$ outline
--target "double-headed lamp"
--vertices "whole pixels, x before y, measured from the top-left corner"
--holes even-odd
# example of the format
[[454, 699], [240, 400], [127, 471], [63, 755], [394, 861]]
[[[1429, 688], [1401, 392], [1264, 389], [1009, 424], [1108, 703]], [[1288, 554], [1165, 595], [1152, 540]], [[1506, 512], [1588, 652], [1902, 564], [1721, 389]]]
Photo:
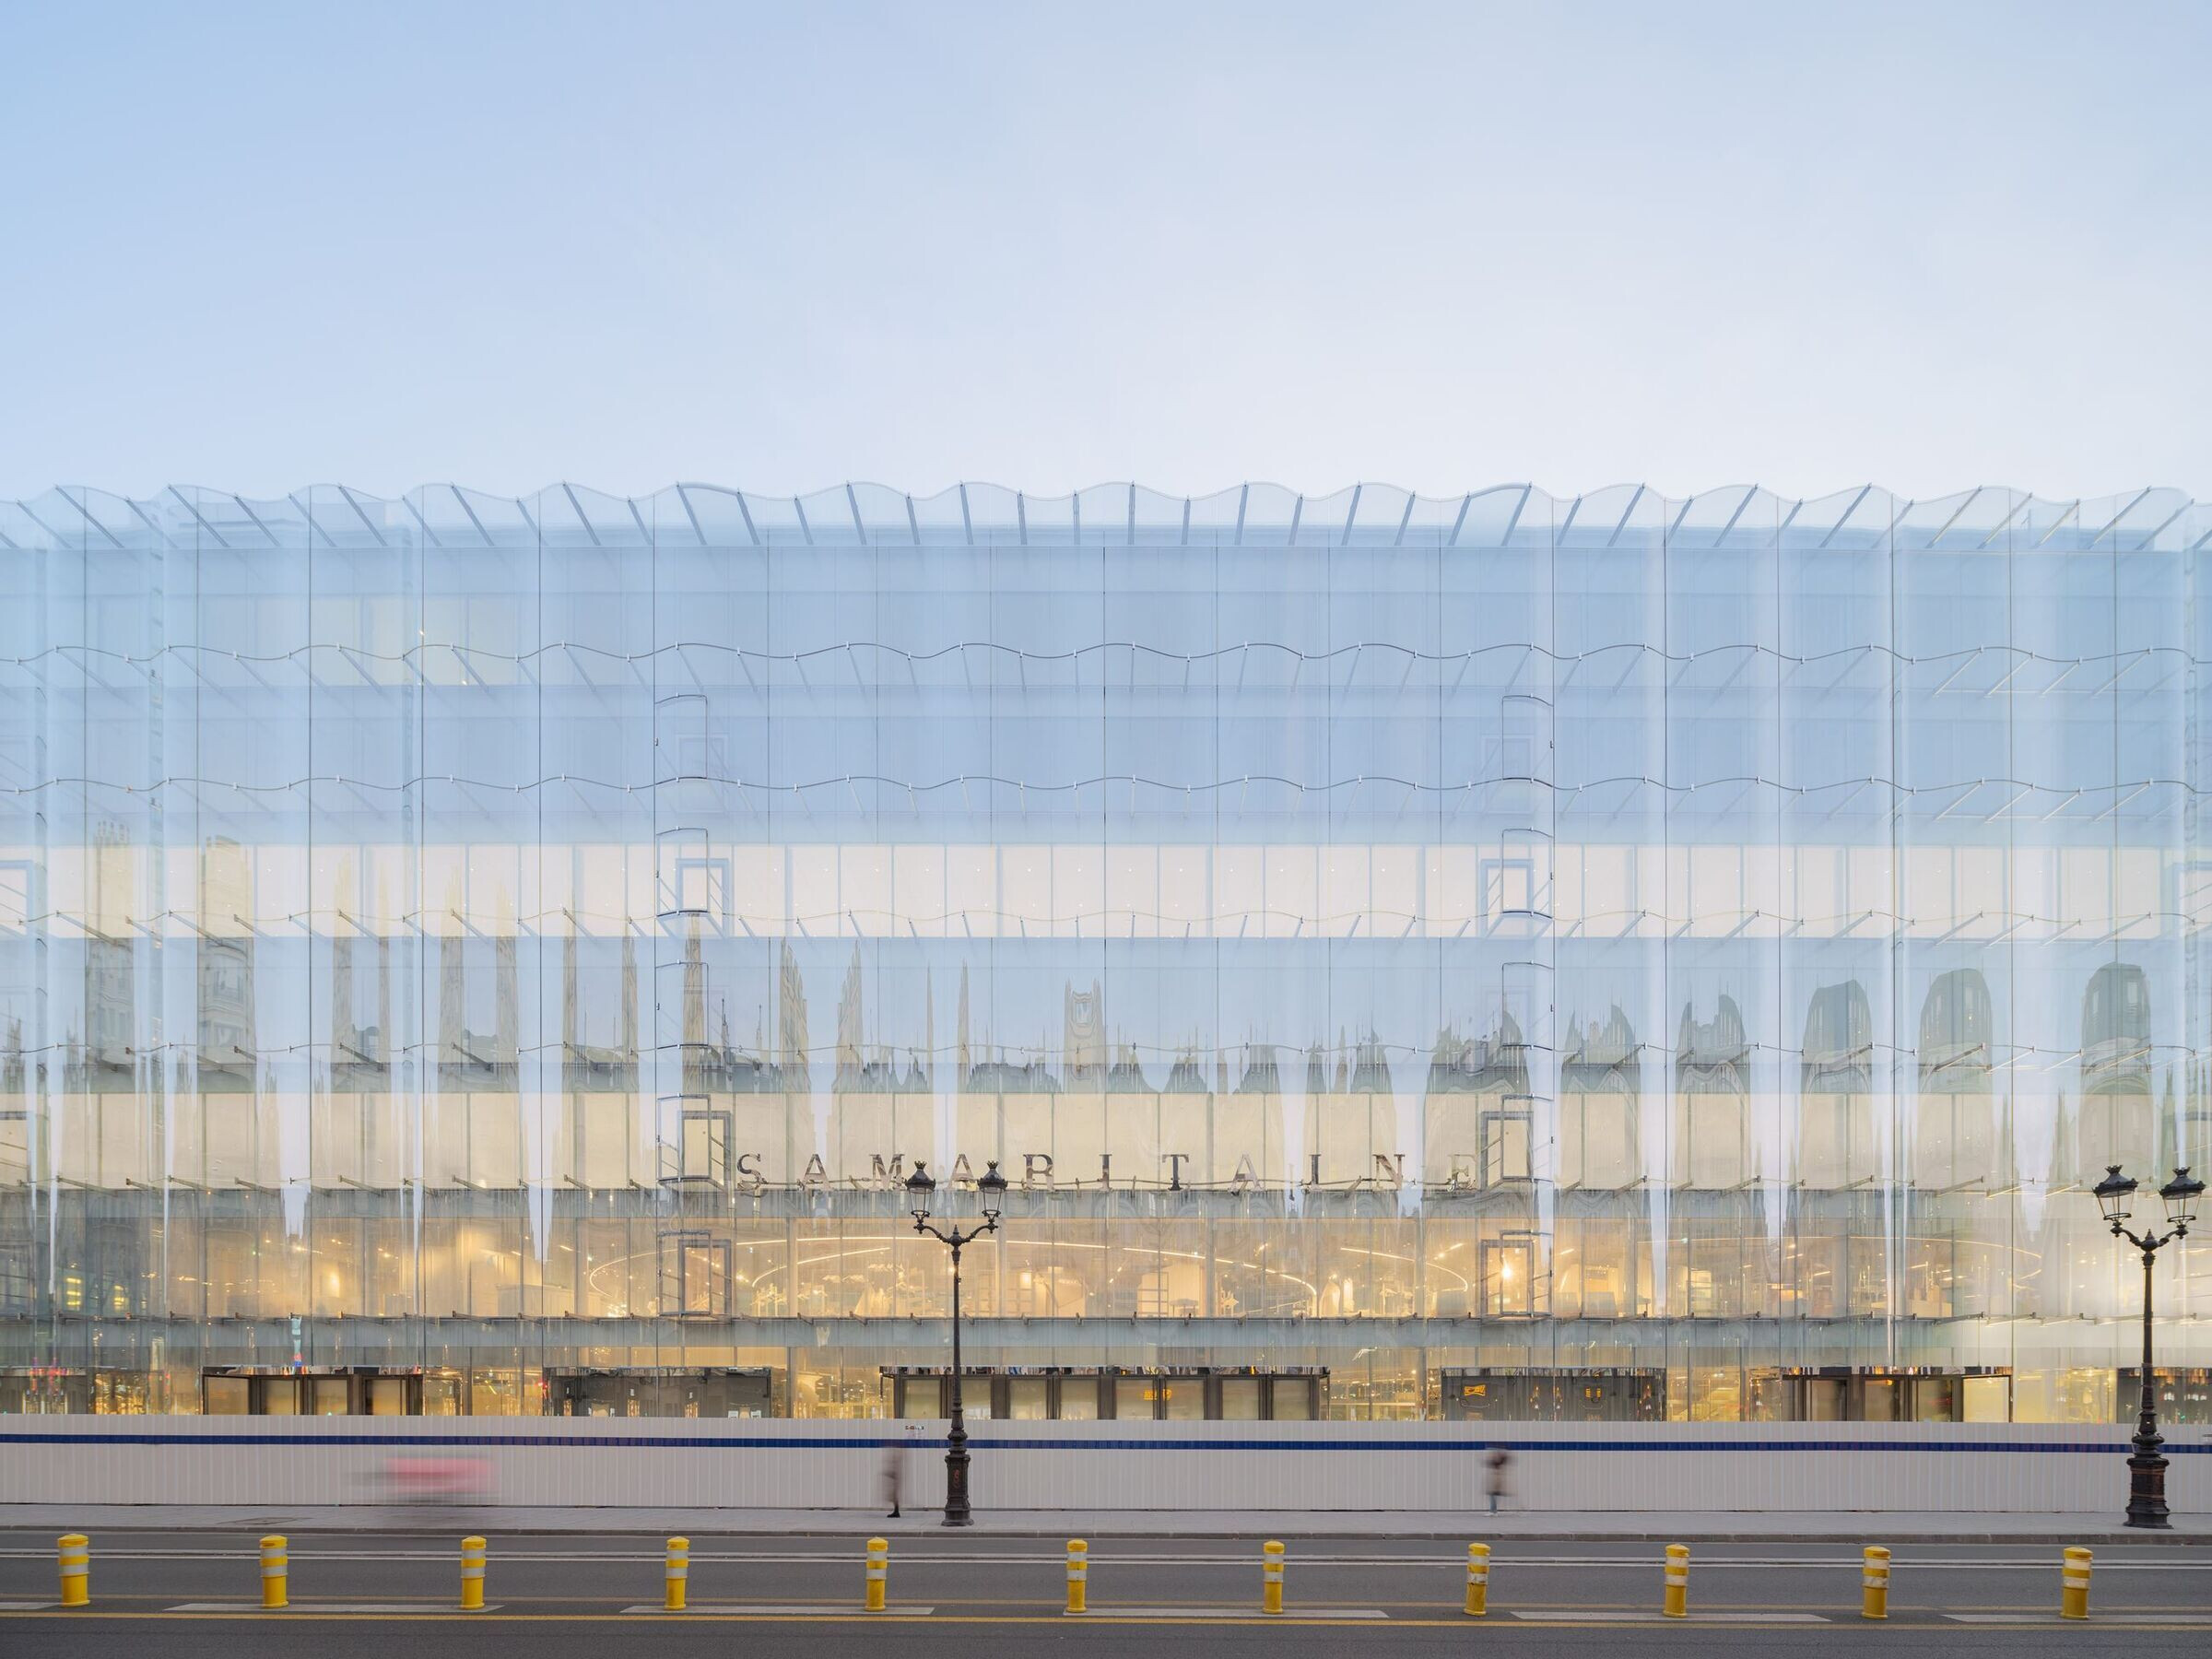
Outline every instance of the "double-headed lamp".
[[[986, 1218], [995, 1218], [1000, 1213], [1008, 1183], [999, 1170], [996, 1160], [991, 1160], [985, 1172], [976, 1182], [982, 1212]], [[931, 1210], [931, 1203], [936, 1184], [923, 1164], [918, 1163], [904, 1183], [909, 1195], [911, 1212], [918, 1221], [926, 1219]]]

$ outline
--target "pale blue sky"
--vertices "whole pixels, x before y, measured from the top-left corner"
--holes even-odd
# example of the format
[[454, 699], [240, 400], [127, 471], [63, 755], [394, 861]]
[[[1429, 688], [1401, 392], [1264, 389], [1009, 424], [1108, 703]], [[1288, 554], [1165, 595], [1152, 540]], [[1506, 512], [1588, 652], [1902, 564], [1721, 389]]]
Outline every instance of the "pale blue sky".
[[863, 477], [921, 491], [986, 477], [1043, 492], [1129, 477], [1180, 492], [1267, 477], [1315, 491], [1366, 479], [1438, 491], [1524, 477], [1565, 492], [1639, 477], [1674, 493], [1753, 479], [1804, 493], [1874, 479], [1912, 496], [2003, 483], [2065, 496], [2165, 483], [2212, 495], [2212, 4], [1424, 6], [88, 6], [0, 0], [0, 496], [82, 482], [141, 493], [175, 480], [266, 493], [333, 479], [387, 493], [436, 478], [517, 491], [561, 478], [637, 492], [680, 477], [787, 492]]

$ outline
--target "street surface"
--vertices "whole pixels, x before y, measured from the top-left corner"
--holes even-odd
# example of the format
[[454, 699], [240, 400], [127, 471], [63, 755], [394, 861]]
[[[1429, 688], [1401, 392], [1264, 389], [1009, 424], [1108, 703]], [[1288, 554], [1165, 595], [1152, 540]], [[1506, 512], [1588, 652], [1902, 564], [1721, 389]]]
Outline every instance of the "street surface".
[[731, 1653], [948, 1659], [985, 1648], [1131, 1655], [1179, 1641], [1230, 1654], [1461, 1652], [1473, 1634], [1505, 1654], [1569, 1655], [1597, 1641], [1643, 1653], [1823, 1653], [1874, 1647], [1885, 1654], [2202, 1652], [2212, 1640], [2212, 1549], [2199, 1544], [2098, 1546], [2088, 1623], [2059, 1623], [2059, 1549], [2049, 1546], [1936, 1544], [1896, 1547], [1888, 1621], [1861, 1619], [1859, 1551], [1835, 1543], [1695, 1545], [1687, 1621], [1660, 1619], [1660, 1547], [1613, 1541], [1501, 1540], [1491, 1559], [1488, 1615], [1478, 1622], [1463, 1615], [1465, 1549], [1444, 1540], [1306, 1536], [1289, 1545], [1285, 1615], [1263, 1617], [1258, 1543], [1232, 1538], [1100, 1538], [1090, 1551], [1088, 1616], [1065, 1615], [1065, 1554], [1051, 1539], [906, 1533], [893, 1535], [886, 1615], [862, 1612], [865, 1535], [735, 1536], [692, 1534], [688, 1612], [662, 1612], [663, 1540], [632, 1533], [490, 1535], [486, 1612], [458, 1611], [460, 1527], [436, 1531], [290, 1535], [288, 1610], [263, 1612], [255, 1533], [104, 1529], [92, 1534], [91, 1608], [59, 1609], [52, 1533], [0, 1532], [0, 1654], [123, 1657], [353, 1653], [404, 1641], [413, 1659], [467, 1654], [555, 1659], [603, 1654], [613, 1639], [641, 1659]]

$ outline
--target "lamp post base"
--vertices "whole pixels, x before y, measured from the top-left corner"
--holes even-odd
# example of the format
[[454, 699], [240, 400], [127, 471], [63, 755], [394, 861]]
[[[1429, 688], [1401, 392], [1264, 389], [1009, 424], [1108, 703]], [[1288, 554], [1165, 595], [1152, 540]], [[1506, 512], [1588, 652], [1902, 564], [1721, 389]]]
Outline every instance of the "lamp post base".
[[964, 1452], [947, 1454], [947, 1501], [942, 1525], [948, 1527], [965, 1527], [972, 1524], [969, 1491], [969, 1458]]
[[2139, 1435], [2135, 1441], [2136, 1453], [2127, 1460], [2131, 1474], [2129, 1500], [2124, 1524], [2130, 1527], [2150, 1529], [2171, 1529], [2165, 1495], [2165, 1476], [2169, 1462], [2158, 1450], [2163, 1441], [2154, 1436], [2147, 1446]]
[[947, 1527], [965, 1527], [971, 1524], [970, 1495], [970, 1457], [967, 1451], [964, 1426], [957, 1420], [948, 1440], [947, 1460], [947, 1500], [942, 1524]]

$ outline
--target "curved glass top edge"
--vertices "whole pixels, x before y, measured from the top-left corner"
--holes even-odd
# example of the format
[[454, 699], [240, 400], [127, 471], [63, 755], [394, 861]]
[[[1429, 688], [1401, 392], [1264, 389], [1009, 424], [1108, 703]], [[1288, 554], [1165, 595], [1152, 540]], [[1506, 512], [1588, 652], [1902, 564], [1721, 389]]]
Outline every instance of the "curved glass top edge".
[[501, 545], [527, 539], [618, 547], [671, 539], [698, 546], [848, 546], [861, 544], [1394, 546], [1650, 547], [1754, 546], [1776, 541], [1841, 552], [1883, 547], [2018, 551], [2048, 542], [2124, 551], [2200, 551], [2212, 542], [2212, 506], [2175, 488], [2145, 487], [2091, 499], [2038, 495], [2008, 487], [1982, 486], [1935, 498], [1911, 498], [1869, 483], [1802, 499], [1740, 483], [1673, 497], [1638, 483], [1567, 495], [1525, 483], [1491, 484], [1453, 494], [1423, 495], [1389, 484], [1356, 483], [1319, 494], [1258, 482], [1188, 496], [1121, 482], [1045, 496], [995, 484], [959, 483], [924, 496], [858, 480], [795, 496], [700, 482], [675, 483], [636, 497], [561, 482], [516, 498], [438, 483], [386, 498], [338, 484], [311, 485], [273, 499], [181, 484], [142, 499], [76, 485], [0, 504], [0, 547], [130, 546], [155, 536], [268, 546], [295, 542]]

